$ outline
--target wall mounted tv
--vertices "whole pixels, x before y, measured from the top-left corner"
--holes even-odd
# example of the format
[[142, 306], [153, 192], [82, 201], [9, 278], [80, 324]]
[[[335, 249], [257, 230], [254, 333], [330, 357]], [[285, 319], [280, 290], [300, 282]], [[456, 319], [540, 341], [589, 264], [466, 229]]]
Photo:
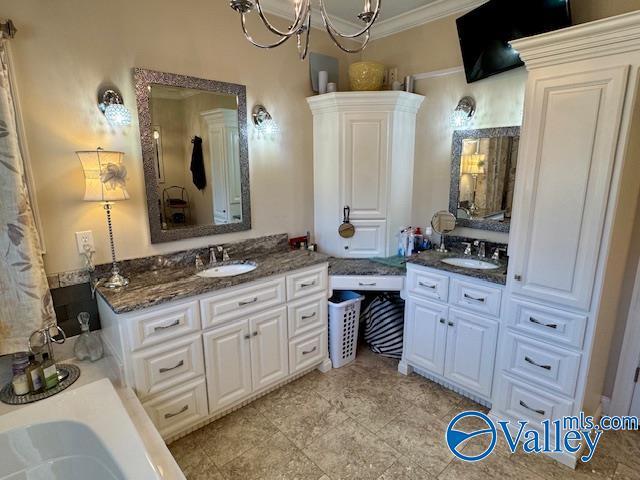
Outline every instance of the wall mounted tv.
[[491, 0], [456, 20], [466, 76], [469, 83], [524, 65], [518, 53], [508, 45], [509, 41], [571, 26], [571, 18], [569, 0]]

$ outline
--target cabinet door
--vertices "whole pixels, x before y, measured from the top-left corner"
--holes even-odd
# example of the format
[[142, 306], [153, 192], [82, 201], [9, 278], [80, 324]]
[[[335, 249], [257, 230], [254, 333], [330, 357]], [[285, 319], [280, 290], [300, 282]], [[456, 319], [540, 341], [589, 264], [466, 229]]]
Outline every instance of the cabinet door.
[[250, 319], [251, 341], [251, 365], [253, 390], [257, 391], [276, 383], [288, 375], [288, 343], [286, 306], [281, 307]]
[[526, 105], [527, 114], [520, 147], [512, 231], [510, 281], [514, 293], [588, 311], [592, 296], [606, 212], [628, 72], [626, 65], [592, 72], [531, 80]]
[[252, 391], [250, 356], [250, 333], [248, 320], [240, 320], [203, 334], [207, 382], [210, 407], [212, 413], [249, 395]]
[[344, 239], [345, 247], [345, 256], [354, 258], [373, 257], [387, 257], [385, 250], [386, 225], [386, 221], [363, 221], [353, 220], [352, 223], [355, 229], [355, 235], [349, 239]]
[[420, 300], [410, 297], [405, 314], [406, 325], [404, 347], [406, 360], [411, 364], [431, 371], [442, 376], [444, 370], [444, 365], [447, 330], [447, 306], [424, 300]]
[[464, 312], [451, 308], [449, 312], [446, 348], [445, 377], [486, 397], [490, 397], [497, 344], [498, 325], [496, 321], [474, 314]]
[[344, 132], [342, 182], [342, 189], [343, 203], [351, 208], [351, 216], [353, 220], [372, 219], [386, 219], [388, 151], [389, 120], [390, 114], [375, 112], [350, 112], [344, 114]]

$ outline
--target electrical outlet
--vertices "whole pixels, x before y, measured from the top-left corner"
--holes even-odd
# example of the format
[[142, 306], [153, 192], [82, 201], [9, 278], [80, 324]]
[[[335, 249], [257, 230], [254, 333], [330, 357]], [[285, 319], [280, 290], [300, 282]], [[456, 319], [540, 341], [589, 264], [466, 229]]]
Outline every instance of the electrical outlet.
[[84, 254], [88, 246], [88, 251], [95, 252], [95, 244], [93, 235], [92, 231], [84, 231], [80, 232], [75, 233], [78, 251], [80, 254]]
[[394, 83], [392, 82], [398, 81], [398, 67], [388, 68], [388, 84], [390, 85]]

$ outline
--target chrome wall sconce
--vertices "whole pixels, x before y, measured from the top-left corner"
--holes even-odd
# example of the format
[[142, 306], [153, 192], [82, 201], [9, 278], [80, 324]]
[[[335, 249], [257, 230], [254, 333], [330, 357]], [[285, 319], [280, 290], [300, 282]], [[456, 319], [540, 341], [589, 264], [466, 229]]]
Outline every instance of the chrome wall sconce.
[[278, 125], [263, 105], [258, 104], [254, 107], [252, 115], [255, 128], [256, 135], [258, 138], [273, 137], [278, 133], [279, 129]]
[[464, 96], [458, 103], [451, 117], [451, 126], [457, 129], [469, 125], [476, 111], [476, 103], [474, 98], [469, 96]]
[[108, 88], [109, 89], [102, 89], [98, 95], [98, 107], [105, 116], [110, 125], [115, 126], [130, 126], [132, 119], [131, 114], [124, 104], [121, 93], [117, 90]]

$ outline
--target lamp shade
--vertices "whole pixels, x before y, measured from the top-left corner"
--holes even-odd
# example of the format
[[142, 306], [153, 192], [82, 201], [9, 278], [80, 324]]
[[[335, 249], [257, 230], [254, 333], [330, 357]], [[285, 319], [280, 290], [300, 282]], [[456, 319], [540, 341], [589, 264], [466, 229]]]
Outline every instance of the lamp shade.
[[85, 201], [104, 201], [109, 202], [113, 201], [126, 200], [130, 198], [126, 188], [126, 179], [127, 173], [123, 161], [125, 153], [112, 151], [106, 151], [99, 149], [91, 151], [80, 151], [76, 153], [82, 165], [85, 178]]
[[485, 167], [486, 155], [482, 154], [472, 154], [468, 155], [461, 155], [461, 174], [481, 175], [485, 173]]

